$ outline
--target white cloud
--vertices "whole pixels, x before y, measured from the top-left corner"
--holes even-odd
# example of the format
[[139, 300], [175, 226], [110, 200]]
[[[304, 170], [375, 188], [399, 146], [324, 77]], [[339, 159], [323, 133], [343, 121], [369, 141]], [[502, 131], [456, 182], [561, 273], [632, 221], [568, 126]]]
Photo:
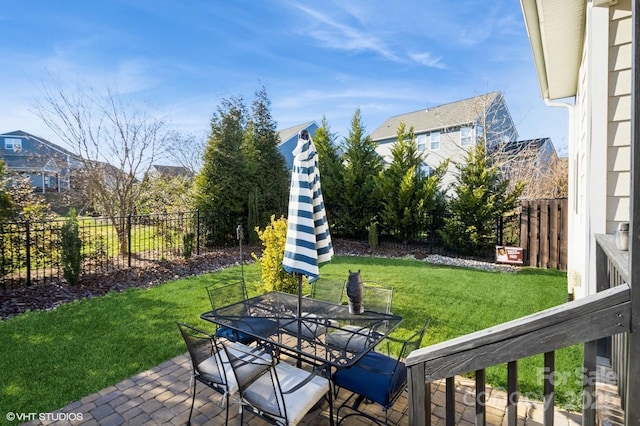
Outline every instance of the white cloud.
[[409, 57], [414, 61], [420, 64], [425, 66], [430, 67], [441, 69], [446, 69], [447, 67], [442, 61], [442, 56], [435, 57], [429, 52], [424, 52], [420, 53], [409, 54]]
[[311, 19], [304, 22], [310, 22], [315, 24], [310, 24], [308, 28], [303, 28], [303, 33], [314, 38], [324, 44], [324, 46], [335, 49], [359, 51], [371, 51], [391, 60], [397, 61], [400, 59], [385, 44], [385, 43], [372, 33], [358, 29], [333, 19], [328, 15], [304, 6], [293, 4], [296, 8], [308, 15]]

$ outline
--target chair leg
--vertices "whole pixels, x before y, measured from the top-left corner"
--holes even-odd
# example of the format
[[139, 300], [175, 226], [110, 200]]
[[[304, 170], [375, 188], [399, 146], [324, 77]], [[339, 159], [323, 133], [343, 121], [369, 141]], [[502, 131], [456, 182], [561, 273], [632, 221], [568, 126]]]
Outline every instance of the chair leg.
[[190, 410], [189, 417], [187, 422], [187, 426], [189, 426], [191, 425], [190, 421], [191, 419], [195, 401], [196, 390], [197, 380], [194, 378], [196, 377], [192, 377], [193, 382], [192, 397], [192, 402]]
[[333, 410], [333, 391], [331, 381], [329, 381], [329, 390], [328, 394], [329, 410], [330, 422], [330, 426], [334, 426], [335, 424]]

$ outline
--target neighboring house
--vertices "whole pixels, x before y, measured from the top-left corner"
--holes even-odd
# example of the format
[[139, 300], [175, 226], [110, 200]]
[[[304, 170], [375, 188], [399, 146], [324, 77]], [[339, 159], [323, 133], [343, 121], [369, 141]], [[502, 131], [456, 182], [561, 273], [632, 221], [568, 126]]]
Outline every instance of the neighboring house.
[[569, 292], [577, 298], [596, 293], [596, 253], [595, 234], [613, 234], [620, 223], [630, 221], [631, 182], [632, 40], [633, 31], [631, 0], [612, 1], [596, 0], [588, 2], [577, 0], [564, 0], [561, 8], [552, 3], [536, 0], [522, 0], [523, 10], [538, 74], [542, 97], [548, 102], [571, 97], [570, 103], [562, 103], [569, 110], [569, 195], [568, 280]]
[[150, 167], [148, 174], [152, 176], [160, 176], [169, 178], [182, 177], [190, 179], [194, 178], [194, 173], [186, 167], [181, 166], [159, 165], [155, 164]]
[[510, 178], [523, 178], [529, 180], [543, 177], [549, 169], [558, 159], [557, 153], [551, 139], [547, 137], [527, 140], [521, 140], [504, 144], [490, 152], [491, 158], [501, 171], [505, 175]]
[[82, 167], [82, 163], [79, 158], [67, 150], [49, 141], [22, 131], [14, 131], [8, 133], [0, 134], [0, 158], [5, 162], [9, 172], [29, 177], [33, 186], [37, 192], [60, 192], [68, 190], [71, 186], [70, 178], [71, 170]]
[[[386, 163], [390, 163], [392, 146], [397, 140], [397, 132], [399, 124], [404, 121], [406, 131], [413, 127], [419, 152], [425, 155], [423, 165], [425, 171], [429, 173], [444, 161], [448, 159], [455, 163], [464, 161], [469, 148], [481, 140], [485, 140], [489, 148], [518, 140], [517, 130], [501, 92], [492, 92], [483, 95], [392, 117], [388, 119], [371, 133], [370, 138], [378, 144], [376, 150]], [[443, 188], [455, 181], [451, 167], [443, 179]]]
[[278, 132], [280, 140], [281, 141], [278, 147], [280, 153], [284, 156], [286, 165], [291, 170], [293, 166], [293, 152], [296, 147], [298, 140], [298, 133], [301, 131], [306, 129], [312, 137], [315, 136], [315, 133], [319, 127], [315, 120], [302, 124], [284, 129]]

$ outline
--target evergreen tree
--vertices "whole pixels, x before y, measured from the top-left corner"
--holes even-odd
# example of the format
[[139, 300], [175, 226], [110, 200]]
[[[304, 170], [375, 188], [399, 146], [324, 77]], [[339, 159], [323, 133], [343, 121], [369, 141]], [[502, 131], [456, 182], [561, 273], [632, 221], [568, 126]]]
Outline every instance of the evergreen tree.
[[77, 285], [81, 274], [82, 250], [82, 241], [80, 237], [79, 224], [75, 209], [71, 209], [68, 216], [61, 229], [61, 261], [63, 269], [63, 274], [68, 283], [73, 286]]
[[343, 183], [344, 169], [336, 142], [337, 140], [337, 135], [331, 132], [327, 119], [323, 116], [321, 126], [317, 129], [313, 139], [318, 154], [319, 170], [321, 178], [321, 185], [326, 212], [329, 224], [333, 226], [333, 214], [335, 211], [338, 216], [341, 206], [341, 198]]
[[[247, 177], [253, 186], [253, 194], [247, 198], [247, 203], [251, 197], [252, 207], [256, 209], [258, 223], [252, 224], [248, 227], [250, 234], [255, 232], [255, 226], [265, 227], [269, 222], [272, 215], [278, 217], [287, 213], [290, 174], [284, 158], [278, 148], [280, 142], [276, 123], [272, 117], [270, 109], [270, 101], [264, 87], [255, 93], [256, 97], [252, 104], [252, 112], [247, 128], [245, 143], [243, 150], [246, 154]], [[250, 235], [252, 241], [257, 241], [257, 235]]]
[[445, 224], [441, 235], [446, 246], [450, 249], [459, 253], [485, 256], [493, 250], [496, 236], [495, 227], [497, 218], [505, 215], [514, 209], [518, 204], [518, 200], [524, 188], [524, 182], [519, 182], [515, 185], [513, 190], [509, 192], [509, 180], [502, 177], [496, 166], [491, 166], [484, 143], [479, 141], [474, 148], [470, 149], [466, 159], [466, 163], [457, 164], [456, 183], [454, 187], [455, 196], [449, 203], [449, 217], [445, 217]]
[[374, 178], [382, 170], [382, 160], [375, 150], [376, 145], [369, 136], [365, 136], [365, 128], [362, 122], [360, 110], [357, 108], [352, 119], [348, 137], [344, 141], [344, 148], [343, 161], [345, 165], [344, 178], [344, 185], [340, 211], [334, 213], [334, 223], [341, 233], [347, 236], [358, 237], [366, 237], [368, 228], [375, 220], [378, 213], [379, 201], [375, 194], [375, 183]]
[[428, 215], [433, 213], [439, 193], [438, 187], [446, 165], [442, 167], [443, 171], [437, 171], [427, 178], [421, 167], [424, 158], [418, 153], [413, 127], [406, 132], [405, 122], [401, 122], [397, 131], [397, 139], [391, 150], [392, 160], [390, 165], [380, 173], [376, 179], [377, 190], [380, 195], [382, 209], [381, 213], [382, 225], [392, 233], [396, 233], [406, 245], [408, 238], [426, 229]]
[[207, 224], [209, 231], [209, 243], [218, 244], [231, 243], [235, 241], [237, 225], [245, 222], [248, 196], [252, 185], [246, 174], [246, 163], [241, 149], [245, 135], [247, 115], [245, 107], [241, 98], [223, 99], [211, 121], [211, 131], [203, 157], [203, 166], [195, 180], [195, 206], [212, 220]]

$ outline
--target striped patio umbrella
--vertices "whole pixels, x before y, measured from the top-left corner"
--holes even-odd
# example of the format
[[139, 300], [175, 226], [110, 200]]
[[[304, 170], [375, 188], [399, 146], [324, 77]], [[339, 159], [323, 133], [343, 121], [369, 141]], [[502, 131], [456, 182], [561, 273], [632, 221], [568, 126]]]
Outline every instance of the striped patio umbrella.
[[300, 302], [302, 291], [302, 275], [306, 276], [311, 284], [319, 278], [319, 265], [329, 261], [333, 255], [333, 251], [320, 183], [317, 154], [314, 144], [308, 132], [304, 130], [299, 133], [297, 146], [293, 152], [294, 157], [288, 211], [288, 225], [283, 262], [283, 267], [287, 272], [298, 274], [298, 314], [300, 314]]

